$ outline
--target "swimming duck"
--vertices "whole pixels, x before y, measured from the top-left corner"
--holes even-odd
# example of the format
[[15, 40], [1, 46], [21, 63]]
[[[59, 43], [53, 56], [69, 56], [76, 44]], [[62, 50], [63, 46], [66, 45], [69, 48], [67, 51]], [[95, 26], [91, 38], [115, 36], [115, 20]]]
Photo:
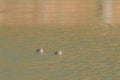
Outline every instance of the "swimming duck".
[[44, 50], [43, 49], [37, 49], [36, 52], [41, 54], [42, 56], [44, 52]]
[[62, 55], [64, 53], [61, 51], [57, 51], [56, 50], [55, 55]]

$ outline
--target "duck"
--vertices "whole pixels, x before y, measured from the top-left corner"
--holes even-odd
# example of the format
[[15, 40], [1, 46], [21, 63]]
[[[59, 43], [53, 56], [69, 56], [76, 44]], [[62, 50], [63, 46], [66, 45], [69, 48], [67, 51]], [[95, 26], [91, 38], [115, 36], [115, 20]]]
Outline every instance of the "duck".
[[56, 51], [55, 54], [56, 55], [57, 55], [61, 56], [63, 53], [61, 50], [60, 51]]
[[44, 50], [43, 49], [37, 49], [36, 52], [41, 54], [42, 56], [44, 52]]

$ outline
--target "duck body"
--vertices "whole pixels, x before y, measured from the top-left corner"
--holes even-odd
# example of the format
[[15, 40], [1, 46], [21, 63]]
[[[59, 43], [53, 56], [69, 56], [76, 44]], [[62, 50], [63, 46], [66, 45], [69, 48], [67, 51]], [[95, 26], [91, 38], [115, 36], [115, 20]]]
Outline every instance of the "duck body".
[[62, 55], [64, 53], [61, 51], [57, 51], [56, 50], [55, 55]]
[[42, 56], [44, 52], [44, 50], [43, 49], [37, 49], [36, 52], [41, 54]]

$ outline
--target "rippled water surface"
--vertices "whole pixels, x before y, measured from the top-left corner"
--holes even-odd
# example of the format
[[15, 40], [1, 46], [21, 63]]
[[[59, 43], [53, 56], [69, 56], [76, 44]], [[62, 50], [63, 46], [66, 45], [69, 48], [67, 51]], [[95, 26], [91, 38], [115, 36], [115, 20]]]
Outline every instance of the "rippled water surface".
[[[0, 29], [0, 80], [120, 80], [120, 31], [120, 27], [118, 26], [28, 26], [1, 26]], [[45, 51], [44, 55], [41, 56], [40, 54], [36, 53], [36, 49], [37, 49], [42, 47]], [[64, 56], [60, 57], [53, 54], [57, 50], [62, 50], [64, 54], [62, 55]]]

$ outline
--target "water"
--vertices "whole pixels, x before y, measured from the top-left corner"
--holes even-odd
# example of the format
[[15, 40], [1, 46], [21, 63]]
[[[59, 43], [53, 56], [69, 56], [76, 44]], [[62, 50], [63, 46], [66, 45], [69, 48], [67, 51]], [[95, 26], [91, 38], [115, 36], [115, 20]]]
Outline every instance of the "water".
[[[28, 26], [1, 26], [0, 29], [0, 79], [3, 80], [55, 80], [119, 80], [120, 68], [119, 70], [120, 64], [120, 30], [119, 26], [97, 26], [93, 25], [95, 26]], [[39, 55], [41, 54], [36, 53], [36, 49], [37, 49], [42, 47], [45, 51], [44, 55]], [[54, 52], [58, 50], [62, 50], [64, 55], [60, 56], [62, 57], [54, 55]]]

